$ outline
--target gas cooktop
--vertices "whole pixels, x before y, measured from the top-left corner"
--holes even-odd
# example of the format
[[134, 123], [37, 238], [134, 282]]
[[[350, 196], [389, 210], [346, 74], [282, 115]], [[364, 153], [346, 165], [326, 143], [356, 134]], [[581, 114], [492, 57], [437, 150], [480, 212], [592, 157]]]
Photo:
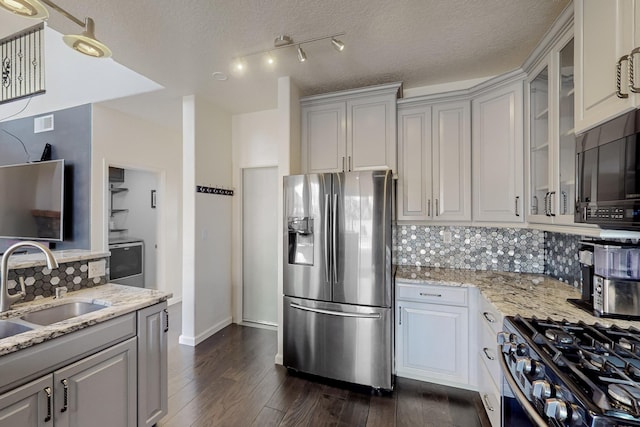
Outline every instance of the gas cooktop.
[[609, 327], [598, 324], [589, 325], [582, 322], [557, 321], [549, 319], [510, 317], [505, 318], [505, 330], [499, 337], [502, 347], [505, 374], [511, 375], [524, 397], [529, 401], [530, 409], [536, 408], [538, 424], [566, 426], [640, 426], [640, 329], [633, 328], [625, 329], [614, 326]]

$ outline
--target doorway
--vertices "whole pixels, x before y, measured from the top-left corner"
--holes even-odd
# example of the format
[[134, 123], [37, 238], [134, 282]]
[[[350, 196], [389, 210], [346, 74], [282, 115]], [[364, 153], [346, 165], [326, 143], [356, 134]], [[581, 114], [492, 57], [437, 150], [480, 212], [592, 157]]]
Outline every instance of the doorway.
[[277, 167], [243, 168], [242, 208], [243, 214], [242, 224], [243, 270], [243, 321], [273, 326], [277, 326], [277, 284], [278, 262], [277, 250], [278, 198], [278, 174]]

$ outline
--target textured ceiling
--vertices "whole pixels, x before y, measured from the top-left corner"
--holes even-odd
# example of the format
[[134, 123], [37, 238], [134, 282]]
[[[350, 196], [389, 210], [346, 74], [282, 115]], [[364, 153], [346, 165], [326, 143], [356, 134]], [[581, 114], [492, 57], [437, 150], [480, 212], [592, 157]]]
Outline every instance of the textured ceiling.
[[[112, 48], [115, 60], [167, 88], [163, 93], [111, 104], [122, 109], [133, 108], [138, 111], [151, 101], [155, 104], [173, 102], [173, 112], [181, 95], [196, 94], [233, 113], [253, 111], [275, 107], [277, 77], [289, 75], [306, 95], [401, 80], [407, 88], [492, 76], [519, 67], [569, 1], [565, 0], [208, 0], [137, 0], [55, 0], [59, 5], [78, 17], [91, 16], [95, 20], [97, 37]], [[341, 39], [347, 45], [343, 52], [337, 53], [326, 40], [303, 46], [309, 58], [303, 65], [297, 62], [294, 47], [274, 52], [277, 65], [274, 69], [266, 70], [259, 55], [247, 58], [248, 72], [242, 77], [231, 76], [224, 82], [214, 80], [211, 75], [215, 70], [229, 73], [229, 64], [234, 57], [272, 47], [274, 37], [285, 33], [297, 41], [328, 35], [345, 31]], [[52, 10], [48, 25], [62, 33], [78, 33], [78, 28]]]

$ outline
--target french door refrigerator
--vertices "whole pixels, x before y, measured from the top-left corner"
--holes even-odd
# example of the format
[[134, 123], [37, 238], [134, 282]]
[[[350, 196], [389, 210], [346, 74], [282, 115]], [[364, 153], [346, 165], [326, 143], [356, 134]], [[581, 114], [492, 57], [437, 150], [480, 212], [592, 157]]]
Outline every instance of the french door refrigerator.
[[391, 225], [393, 180], [391, 171], [374, 171], [297, 175], [284, 177], [284, 310], [283, 317], [284, 351], [283, 358], [285, 367], [320, 376], [381, 389], [393, 389], [393, 323], [392, 250]]

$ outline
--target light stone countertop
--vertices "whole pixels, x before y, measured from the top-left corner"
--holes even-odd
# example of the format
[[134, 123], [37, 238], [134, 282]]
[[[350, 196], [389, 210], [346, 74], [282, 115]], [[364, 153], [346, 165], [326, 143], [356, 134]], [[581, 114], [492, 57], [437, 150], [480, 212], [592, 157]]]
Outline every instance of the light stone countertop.
[[0, 340], [0, 356], [12, 353], [56, 338], [112, 319], [167, 300], [173, 294], [161, 291], [113, 284], [106, 284], [67, 293], [63, 298], [57, 299], [50, 297], [13, 305], [11, 310], [0, 314], [0, 320], [11, 320], [11, 318], [17, 318], [27, 313], [66, 303], [79, 301], [90, 302], [108, 306], [99, 310], [46, 326], [39, 326], [29, 331]]
[[[69, 250], [53, 250], [52, 252], [58, 263], [64, 263], [88, 260], [98, 258], [110, 257], [110, 252], [75, 249], [71, 249]], [[13, 269], [30, 268], [36, 266], [46, 265], [46, 261], [43, 253], [39, 251], [34, 253], [22, 254], [12, 254], [9, 259], [8, 263], [9, 269]]]
[[579, 290], [563, 282], [542, 274], [513, 273], [509, 272], [462, 270], [405, 266], [397, 266], [396, 275], [396, 285], [400, 282], [415, 284], [433, 284], [451, 286], [476, 287], [485, 298], [490, 302], [505, 316], [513, 316], [517, 314], [526, 317], [551, 318], [557, 320], [565, 319], [572, 322], [584, 321], [589, 324], [599, 323], [608, 326], [614, 324], [626, 328], [632, 326], [640, 329], [640, 321], [630, 321], [607, 318], [598, 318], [568, 302], [567, 298], [578, 299], [582, 296]]

